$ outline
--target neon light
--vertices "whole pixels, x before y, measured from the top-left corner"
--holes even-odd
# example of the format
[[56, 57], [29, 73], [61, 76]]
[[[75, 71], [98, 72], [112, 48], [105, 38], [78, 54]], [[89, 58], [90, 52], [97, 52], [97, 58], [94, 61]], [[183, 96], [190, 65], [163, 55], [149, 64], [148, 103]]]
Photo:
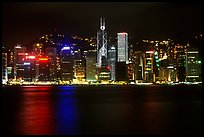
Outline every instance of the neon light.
[[173, 66], [169, 66], [166, 68], [175, 68]]
[[196, 77], [200, 77], [198, 76], [187, 76], [187, 77], [191, 78], [189, 77], [195, 78]]
[[154, 53], [154, 51], [146, 51], [146, 53]]
[[35, 56], [26, 56], [26, 59], [35, 59]]
[[30, 65], [30, 63], [28, 63], [24, 62], [24, 65]]
[[39, 58], [39, 61], [47, 61], [49, 59], [47, 58]]
[[63, 47], [62, 50], [69, 50], [71, 48], [69, 47]]
[[187, 53], [198, 53], [198, 51], [190, 51]]

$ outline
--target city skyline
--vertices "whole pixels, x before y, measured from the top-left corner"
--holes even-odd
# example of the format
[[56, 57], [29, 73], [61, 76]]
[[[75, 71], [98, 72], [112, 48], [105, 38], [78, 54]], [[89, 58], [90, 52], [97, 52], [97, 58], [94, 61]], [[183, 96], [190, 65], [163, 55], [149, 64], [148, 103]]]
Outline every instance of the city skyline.
[[202, 32], [202, 18], [201, 14], [202, 9], [202, 5], [198, 3], [173, 3], [144, 2], [126, 2], [128, 3], [120, 2], [77, 2], [54, 2], [56, 3], [48, 2], [32, 2], [16, 3], [3, 3], [3, 10], [2, 23], [3, 33], [2, 42], [3, 46], [10, 48], [18, 44], [22, 44], [25, 45], [29, 43], [34, 39], [43, 35], [53, 32], [55, 29], [67, 35], [95, 36], [100, 24], [98, 21], [101, 17], [106, 17], [107, 35], [116, 37], [118, 32], [127, 32], [132, 37], [143, 39], [153, 39], [157, 40], [170, 38], [173, 39], [187, 40], [197, 34]]

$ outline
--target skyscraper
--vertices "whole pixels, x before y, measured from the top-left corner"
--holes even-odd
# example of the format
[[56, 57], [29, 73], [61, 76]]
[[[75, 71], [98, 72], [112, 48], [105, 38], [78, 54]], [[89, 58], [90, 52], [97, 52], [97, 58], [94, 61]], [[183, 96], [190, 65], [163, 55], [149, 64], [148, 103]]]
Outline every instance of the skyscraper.
[[24, 61], [24, 76], [23, 74], [24, 78], [23, 76], [24, 81], [32, 82], [36, 81], [35, 77], [36, 79], [36, 57], [32, 55], [28, 56], [27, 55]]
[[117, 41], [118, 45], [117, 58], [118, 62], [126, 62], [127, 65], [128, 61], [128, 34], [125, 32], [121, 32], [123, 33], [117, 33], [117, 35], [118, 43]]
[[22, 45], [18, 45], [14, 47], [14, 78], [17, 79], [21, 80], [23, 76], [24, 66], [24, 60], [27, 54], [26, 51], [26, 47], [20, 46]]
[[187, 50], [186, 59], [186, 81], [189, 82], [201, 82], [201, 60], [199, 60], [199, 53], [197, 49], [189, 49]]
[[73, 69], [74, 61], [74, 54], [71, 48], [72, 47], [63, 47], [61, 50], [60, 56], [61, 60], [61, 80], [63, 81], [67, 81], [72, 82], [74, 75]]
[[100, 29], [97, 33], [97, 67], [99, 68], [103, 65], [107, 66], [107, 62], [108, 64], [107, 59], [107, 33], [105, 29], [105, 18], [100, 18]]
[[57, 62], [56, 64], [57, 57], [56, 59], [57, 55], [57, 51], [56, 47], [46, 47], [45, 50], [45, 55], [48, 56], [50, 64], [50, 71], [49, 69], [50, 73], [50, 81], [55, 81], [57, 78]]
[[110, 68], [110, 79], [114, 81], [115, 79], [115, 73], [116, 59], [116, 49], [114, 45], [113, 46], [112, 45], [108, 51], [108, 65]]
[[7, 54], [5, 50], [4, 52], [5, 48], [3, 46], [2, 48], [2, 84], [6, 84], [6, 83], [8, 80], [7, 65]]
[[106, 81], [110, 79], [110, 73], [108, 67], [109, 69], [108, 65], [107, 50], [107, 33], [105, 29], [105, 18], [101, 18], [100, 21], [100, 29], [97, 33], [97, 74], [99, 78], [99, 82], [100, 80], [104, 80]]
[[96, 72], [96, 50], [89, 50], [86, 56], [86, 80], [89, 81], [96, 81], [96, 76], [95, 78]]
[[144, 72], [143, 70], [144, 74], [144, 80], [149, 83], [153, 82], [154, 81], [153, 76], [153, 65], [154, 51], [146, 51], [144, 55]]

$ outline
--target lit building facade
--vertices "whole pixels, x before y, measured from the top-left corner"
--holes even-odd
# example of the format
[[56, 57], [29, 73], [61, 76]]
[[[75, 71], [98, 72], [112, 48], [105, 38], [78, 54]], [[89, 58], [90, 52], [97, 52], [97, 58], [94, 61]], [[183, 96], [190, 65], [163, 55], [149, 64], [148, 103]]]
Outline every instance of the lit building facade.
[[199, 58], [199, 53], [197, 49], [189, 49], [187, 50], [186, 59], [186, 81], [189, 82], [199, 82], [203, 81], [201, 79], [201, 60]]
[[38, 81], [43, 82], [49, 81], [50, 79], [50, 70], [49, 72], [50, 68], [50, 64], [49, 59], [47, 56], [43, 56], [38, 58], [38, 63], [39, 67], [37, 68], [39, 68], [38, 73]]
[[132, 62], [133, 60], [134, 70], [134, 75], [135, 83], [139, 83], [143, 82], [143, 75], [144, 65], [143, 52], [141, 51], [136, 51], [133, 53]]
[[26, 56], [25, 60], [24, 61], [24, 71], [23, 80], [26, 81], [30, 82], [34, 82], [36, 81], [35, 77], [36, 79], [36, 57], [32, 55], [33, 56], [29, 55], [31, 56]]
[[118, 43], [117, 48], [117, 61], [120, 62], [126, 62], [127, 65], [128, 61], [128, 34], [125, 32], [121, 33], [117, 33], [117, 45]]
[[61, 75], [60, 77], [62, 81], [67, 81], [72, 82], [72, 81], [74, 77], [74, 68], [73, 70], [74, 64], [74, 54], [71, 47], [63, 47], [61, 50], [60, 56], [61, 62]]
[[6, 84], [8, 80], [8, 76], [7, 65], [7, 60], [8, 62], [7, 57], [7, 52], [6, 52], [4, 47], [2, 47], [2, 84]]
[[96, 55], [96, 50], [89, 50], [86, 56], [86, 81], [94, 81], [98, 80], [96, 78], [96, 57], [97, 53]]
[[81, 81], [85, 79], [85, 61], [83, 57], [82, 52], [79, 48], [78, 50], [75, 50], [74, 53], [74, 75], [75, 79], [78, 79], [76, 80]]
[[114, 45], [110, 47], [108, 51], [108, 65], [110, 68], [110, 80], [115, 81], [115, 72], [116, 60], [117, 62], [116, 57], [116, 49]]
[[14, 79], [21, 80], [22, 80], [24, 72], [23, 73], [24, 69], [24, 60], [26, 56], [27, 55], [28, 55], [26, 52], [26, 47], [20, 46], [22, 45], [18, 45], [14, 47]]
[[110, 69], [106, 69], [109, 68], [108, 65], [108, 59], [107, 42], [107, 33], [105, 29], [105, 18], [100, 18], [100, 29], [97, 33], [97, 71], [98, 79], [99, 81], [103, 80], [105, 81], [110, 80]]
[[57, 49], [54, 47], [46, 47], [45, 50], [45, 55], [49, 57], [48, 58], [50, 63], [50, 68], [49, 73], [50, 71], [50, 75], [49, 79], [50, 77], [50, 81], [54, 81], [57, 80]]
[[153, 67], [154, 55], [154, 51], [146, 51], [144, 55], [144, 72], [143, 70], [144, 74], [144, 81], [150, 83], [154, 82]]

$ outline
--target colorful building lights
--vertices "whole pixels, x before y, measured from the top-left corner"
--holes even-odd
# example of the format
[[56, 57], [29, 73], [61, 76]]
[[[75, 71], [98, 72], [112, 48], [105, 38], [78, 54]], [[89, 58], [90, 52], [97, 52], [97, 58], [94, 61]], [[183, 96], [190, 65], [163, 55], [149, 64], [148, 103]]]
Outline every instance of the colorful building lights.
[[69, 50], [71, 48], [69, 47], [63, 47], [62, 50]]

